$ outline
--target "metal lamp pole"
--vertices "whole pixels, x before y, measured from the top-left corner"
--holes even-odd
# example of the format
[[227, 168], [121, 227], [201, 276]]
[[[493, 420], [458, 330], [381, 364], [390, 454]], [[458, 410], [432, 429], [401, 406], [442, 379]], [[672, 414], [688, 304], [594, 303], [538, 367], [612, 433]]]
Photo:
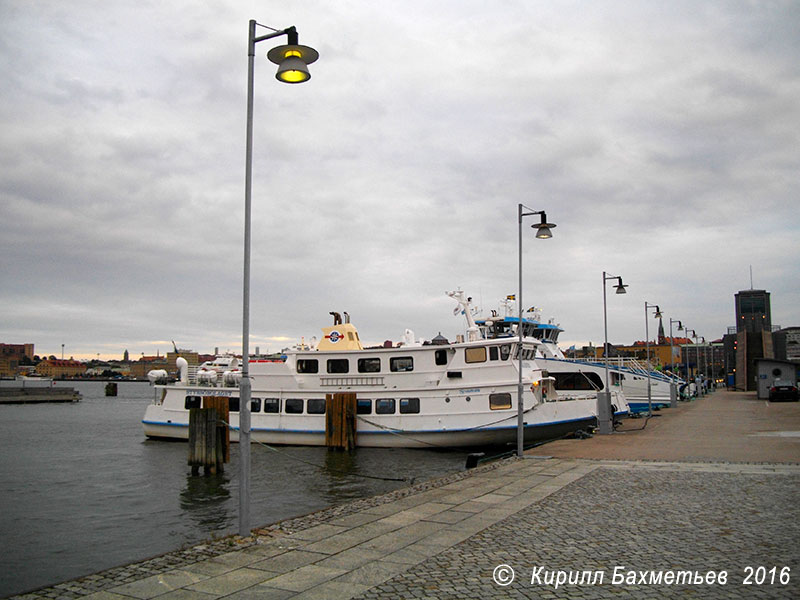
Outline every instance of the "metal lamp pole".
[[288, 44], [274, 48], [267, 54], [269, 59], [279, 65], [276, 79], [286, 83], [300, 83], [306, 81], [311, 77], [306, 66], [318, 59], [318, 53], [312, 48], [298, 45], [298, 35], [294, 26], [281, 30], [274, 30], [270, 33], [262, 36], [256, 36], [257, 21], [249, 20], [246, 143], [244, 230], [243, 301], [242, 352], [242, 368], [239, 388], [240, 400], [239, 423], [240, 476], [239, 483], [239, 534], [243, 537], [250, 536], [250, 509], [249, 505], [250, 487], [250, 415], [251, 383], [249, 375], [249, 332], [250, 296], [252, 155], [253, 139], [254, 71], [255, 47], [256, 43], [286, 34]]
[[604, 340], [605, 384], [605, 389], [597, 394], [597, 417], [598, 423], [597, 434], [611, 434], [613, 431], [613, 415], [611, 407], [611, 394], [609, 382], [608, 345], [606, 283], [609, 280], [617, 279], [616, 294], [625, 294], [627, 286], [623, 284], [621, 276], [609, 276], [603, 270], [603, 305], [604, 327]]
[[533, 215], [541, 215], [540, 223], [530, 226], [537, 229], [536, 238], [541, 239], [548, 239], [552, 237], [551, 229], [556, 227], [556, 224], [548, 223], [545, 211], [534, 211], [520, 203], [518, 207], [518, 314], [518, 347], [517, 351], [518, 365], [517, 416], [517, 454], [520, 459], [523, 455], [524, 425], [522, 368], [523, 352], [523, 311], [522, 288], [522, 227], [523, 217]]
[[[686, 349], [686, 371], [687, 375], [686, 380], [687, 382], [687, 386], [689, 386], [691, 381], [691, 375], [689, 361], [690, 355], [689, 357], [690, 350], [688, 342], [685, 347]], [[692, 329], [691, 331], [687, 326], [685, 329], [686, 335], [688, 340], [696, 336], [696, 332]], [[691, 390], [689, 387], [689, 392], [688, 394], [690, 400], [691, 398]], [[690, 334], [689, 332], [693, 332]]]
[[700, 346], [698, 346], [698, 366], [700, 369], [700, 383], [701, 381], [700, 389], [702, 390], [702, 394], [705, 395], [705, 391], [703, 383], [705, 378], [705, 373], [704, 364], [706, 356], [705, 355], [705, 340], [704, 336], [700, 336], [701, 342], [703, 349], [703, 356], [701, 360], [700, 355]]
[[672, 329], [672, 323], [678, 323], [678, 331], [682, 331], [683, 327], [681, 321], [670, 318], [669, 320], [670, 334], [670, 359], [671, 373], [673, 376], [671, 386], [671, 405], [674, 409], [677, 404], [677, 391], [676, 384], [673, 378], [675, 370], [674, 365], [674, 341]]
[[646, 342], [647, 364], [647, 385], [648, 407], [648, 416], [652, 416], [652, 404], [651, 381], [650, 349], [649, 338], [649, 334], [648, 309], [653, 308], [655, 309], [654, 318], [660, 318], [661, 314], [658, 305], [649, 304], [645, 301]]

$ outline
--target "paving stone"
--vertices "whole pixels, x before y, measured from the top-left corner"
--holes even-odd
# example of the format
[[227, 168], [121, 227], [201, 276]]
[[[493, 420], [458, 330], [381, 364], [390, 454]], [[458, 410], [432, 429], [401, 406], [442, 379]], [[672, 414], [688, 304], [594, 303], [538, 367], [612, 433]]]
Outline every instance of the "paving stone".
[[[436, 600], [470, 598], [762, 598], [800, 598], [800, 565], [795, 548], [800, 535], [800, 507], [793, 499], [800, 488], [800, 472], [796, 468], [785, 475], [744, 473], [741, 468], [693, 470], [675, 464], [668, 470], [599, 468], [465, 540], [428, 557], [397, 576], [366, 591], [358, 599], [423, 598]], [[691, 570], [701, 572], [726, 570], [730, 581], [727, 585], [610, 585], [615, 566], [637, 571]], [[559, 587], [531, 584], [532, 570], [541, 566], [550, 571], [604, 571], [603, 585], [564, 585]], [[787, 566], [798, 575], [786, 586], [741, 586], [742, 570], [746, 565]], [[500, 587], [492, 580], [493, 569], [502, 563], [514, 567], [517, 576], [509, 587]], [[402, 550], [408, 555], [425, 553], [417, 544]]]

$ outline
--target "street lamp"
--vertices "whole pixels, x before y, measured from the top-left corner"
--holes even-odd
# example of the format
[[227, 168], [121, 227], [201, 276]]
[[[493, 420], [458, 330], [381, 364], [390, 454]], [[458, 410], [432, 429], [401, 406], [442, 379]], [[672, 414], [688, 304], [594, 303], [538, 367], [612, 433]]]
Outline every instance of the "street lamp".
[[548, 239], [552, 237], [551, 229], [557, 226], [552, 223], [548, 223], [545, 211], [534, 211], [520, 203], [518, 207], [518, 311], [519, 318], [518, 323], [518, 345], [517, 356], [518, 360], [517, 421], [517, 454], [520, 459], [523, 455], [524, 422], [522, 369], [523, 347], [523, 326], [522, 271], [522, 227], [523, 217], [533, 215], [541, 215], [540, 223], [530, 226], [537, 230], [536, 239]]
[[625, 294], [627, 286], [623, 284], [621, 276], [608, 276], [604, 270], [603, 275], [603, 305], [604, 327], [604, 348], [605, 370], [605, 389], [597, 394], [597, 419], [598, 423], [597, 434], [611, 434], [613, 431], [613, 412], [611, 408], [611, 396], [609, 382], [608, 348], [607, 317], [606, 281], [617, 279], [617, 285], [615, 286], [616, 294]]
[[652, 416], [652, 405], [651, 382], [650, 348], [649, 339], [649, 328], [648, 315], [649, 317], [648, 309], [655, 308], [654, 318], [661, 318], [662, 316], [658, 305], [649, 304], [645, 301], [645, 312], [646, 334], [647, 372], [648, 372], [647, 381], [648, 411], [648, 416]]
[[[705, 389], [704, 391], [703, 381], [705, 378], [705, 374], [703, 368], [703, 363], [701, 362], [700, 351], [700, 346], [697, 347], [698, 359], [698, 367], [700, 375], [700, 387], [701, 395], [705, 395]], [[704, 336], [700, 336], [701, 344], [703, 347], [703, 358], [705, 358], [705, 340]]]
[[306, 46], [298, 45], [298, 34], [294, 26], [281, 30], [275, 30], [262, 36], [256, 36], [257, 21], [249, 20], [246, 143], [244, 232], [243, 305], [242, 363], [240, 385], [239, 438], [240, 462], [239, 501], [239, 534], [243, 537], [250, 536], [250, 509], [249, 505], [250, 485], [250, 416], [251, 384], [249, 376], [249, 325], [251, 213], [253, 123], [254, 73], [255, 46], [258, 42], [286, 35], [288, 44], [271, 49], [267, 55], [269, 60], [279, 65], [275, 78], [286, 83], [301, 83], [311, 78], [307, 65], [317, 60], [318, 54], [315, 50]]
[[[689, 361], [689, 354], [690, 350], [688, 342], [685, 347], [686, 349], [686, 378], [688, 389], [688, 396], [691, 401], [691, 390], [690, 385], [691, 377]], [[688, 327], [685, 327], [686, 337], [687, 340], [690, 340], [691, 338], [696, 336], [696, 332], [692, 328], [691, 331]]]
[[674, 379], [674, 374], [675, 370], [674, 365], [674, 342], [672, 328], [673, 323], [678, 323], [678, 331], [682, 331], [683, 327], [681, 321], [670, 318], [669, 320], [670, 334], [670, 353], [671, 381], [670, 387], [671, 397], [671, 405], [674, 409], [677, 405], [677, 385]]

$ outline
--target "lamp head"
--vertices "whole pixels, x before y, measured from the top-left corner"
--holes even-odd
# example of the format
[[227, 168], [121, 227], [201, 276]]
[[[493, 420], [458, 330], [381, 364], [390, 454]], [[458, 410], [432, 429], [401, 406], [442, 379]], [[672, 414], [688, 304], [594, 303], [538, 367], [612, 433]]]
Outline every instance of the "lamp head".
[[655, 305], [655, 312], [654, 317], [659, 319], [662, 318], [662, 313], [661, 315], [660, 309], [658, 305]]
[[549, 223], [548, 224], [546, 214], [544, 211], [540, 211], [541, 219], [539, 224], [535, 224], [530, 227], [537, 229], [536, 238], [541, 239], [547, 239], [552, 238], [552, 234], [551, 229], [555, 228], [557, 224]]
[[615, 294], [626, 294], [626, 292], [625, 288], [629, 286], [623, 284], [622, 279], [621, 277], [618, 277], [618, 284], [615, 286], [616, 290]]
[[279, 81], [292, 84], [305, 82], [311, 78], [310, 73], [307, 66], [317, 60], [319, 56], [318, 52], [312, 48], [298, 44], [296, 42], [276, 47], [270, 50], [267, 55], [268, 59], [272, 62], [279, 65], [276, 77]]

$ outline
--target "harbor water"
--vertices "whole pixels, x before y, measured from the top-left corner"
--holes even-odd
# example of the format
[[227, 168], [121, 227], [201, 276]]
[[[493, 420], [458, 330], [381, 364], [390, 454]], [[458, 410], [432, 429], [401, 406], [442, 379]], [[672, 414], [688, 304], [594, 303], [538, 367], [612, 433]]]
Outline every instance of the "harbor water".
[[[105, 397], [104, 382], [68, 382], [84, 395], [80, 403], [0, 406], [0, 538], [4, 550], [0, 555], [0, 598], [138, 560], [216, 537], [236, 533], [238, 526], [238, 445], [232, 445], [231, 461], [222, 475], [191, 477], [186, 443], [146, 440], [140, 424], [146, 405], [153, 400], [153, 389], [147, 383], [119, 382], [117, 397]], [[254, 528], [359, 498], [391, 491], [407, 483], [362, 477], [406, 478], [420, 481], [464, 469], [466, 451], [387, 449], [359, 449], [351, 453], [308, 447], [279, 448], [280, 453], [253, 443], [251, 478], [251, 518]]]

